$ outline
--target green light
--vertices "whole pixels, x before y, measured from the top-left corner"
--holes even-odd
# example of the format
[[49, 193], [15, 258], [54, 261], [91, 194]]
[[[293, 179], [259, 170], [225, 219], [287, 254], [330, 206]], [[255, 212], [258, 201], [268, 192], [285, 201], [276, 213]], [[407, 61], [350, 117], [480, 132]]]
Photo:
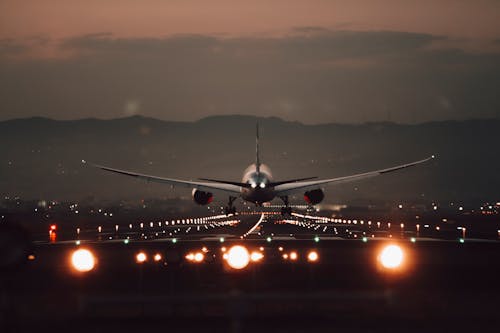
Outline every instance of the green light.
[[221, 242], [219, 243], [223, 243], [225, 241], [224, 237], [220, 237], [219, 241]]
[[315, 242], [319, 242], [320, 240], [321, 239], [317, 236], [315, 236], [314, 239]]
[[123, 242], [125, 243], [123, 244], [128, 244], [129, 243], [129, 239], [125, 239]]
[[413, 243], [417, 242], [416, 241], [416, 238], [415, 237], [411, 237], [410, 241]]
[[173, 244], [177, 243], [177, 238], [172, 238], [172, 243], [175, 243]]
[[367, 237], [363, 237], [362, 240], [362, 241], [366, 243], [368, 240], [368, 238]]
[[272, 239], [269, 235], [266, 239], [267, 242], [271, 242], [272, 240]]
[[466, 241], [462, 238], [460, 238], [459, 241], [460, 243], [464, 243]]

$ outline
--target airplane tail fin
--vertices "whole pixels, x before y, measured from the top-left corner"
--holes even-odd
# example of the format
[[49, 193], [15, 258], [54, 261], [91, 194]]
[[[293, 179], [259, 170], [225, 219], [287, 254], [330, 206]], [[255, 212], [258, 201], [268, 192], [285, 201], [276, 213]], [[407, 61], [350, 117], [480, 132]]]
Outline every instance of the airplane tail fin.
[[256, 127], [256, 162], [255, 160], [256, 168], [256, 172], [259, 173], [260, 171], [260, 166], [259, 149], [259, 125], [257, 122]]

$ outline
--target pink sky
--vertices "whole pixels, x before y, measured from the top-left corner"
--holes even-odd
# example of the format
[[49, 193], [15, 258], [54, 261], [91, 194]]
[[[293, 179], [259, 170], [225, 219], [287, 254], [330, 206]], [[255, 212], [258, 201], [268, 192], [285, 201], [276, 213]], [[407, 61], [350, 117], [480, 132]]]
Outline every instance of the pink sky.
[[0, 38], [22, 39], [37, 36], [41, 36], [55, 39], [99, 32], [109, 32], [118, 37], [157, 37], [179, 33], [224, 34], [236, 35], [261, 34], [279, 34], [298, 26], [316, 26], [354, 30], [389, 30], [427, 33], [447, 36], [458, 39], [473, 39], [477, 40], [496, 39], [500, 37], [500, 1], [492, 0], [427, 0], [413, 1], [391, 0], [349, 1], [327, 0], [280, 0], [276, 1], [262, 0], [245, 1], [223, 0], [200, 1], [186, 0], [89, 0], [83, 1], [61, 0], [3, 0], [0, 4]]

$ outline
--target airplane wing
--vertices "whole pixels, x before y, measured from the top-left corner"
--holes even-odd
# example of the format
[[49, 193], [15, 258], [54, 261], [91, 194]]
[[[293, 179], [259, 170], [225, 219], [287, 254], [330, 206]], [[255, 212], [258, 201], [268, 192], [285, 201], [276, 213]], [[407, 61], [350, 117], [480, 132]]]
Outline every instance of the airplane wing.
[[138, 173], [129, 171], [116, 169], [104, 166], [88, 163], [84, 160], [82, 160], [82, 163], [91, 165], [96, 168], [110, 172], [128, 176], [133, 177], [147, 181], [160, 183], [188, 188], [193, 188], [205, 191], [216, 190], [227, 192], [231, 194], [236, 194], [239, 196], [241, 192], [239, 186], [232, 184], [227, 184], [208, 182], [201, 182], [182, 180], [167, 178], [160, 177]]
[[417, 165], [428, 161], [434, 158], [436, 156], [432, 155], [433, 156], [417, 161], [384, 169], [362, 173], [353, 175], [321, 180], [309, 181], [304, 181], [300, 182], [290, 183], [279, 185], [275, 187], [275, 191], [277, 196], [284, 196], [292, 194], [296, 192], [301, 191], [317, 188], [322, 185], [325, 185], [333, 183], [341, 183], [364, 179], [369, 178], [387, 173], [393, 172], [399, 170]]

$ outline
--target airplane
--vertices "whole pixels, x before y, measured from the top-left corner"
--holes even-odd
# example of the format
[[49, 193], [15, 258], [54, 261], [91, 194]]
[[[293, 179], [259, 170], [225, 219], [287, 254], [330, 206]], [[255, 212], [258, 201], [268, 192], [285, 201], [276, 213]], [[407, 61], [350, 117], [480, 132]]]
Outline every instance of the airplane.
[[[89, 164], [99, 169], [148, 181], [184, 187], [191, 188], [193, 200], [200, 205], [207, 205], [213, 201], [213, 191], [220, 191], [230, 195], [225, 211], [226, 215], [235, 214], [236, 210], [233, 203], [239, 197], [258, 206], [271, 201], [277, 197], [283, 201], [284, 205], [281, 210], [282, 215], [287, 216], [293, 213], [289, 204], [289, 196], [296, 193], [302, 192], [308, 205], [318, 205], [324, 198], [323, 186], [327, 185], [347, 182], [374, 177], [410, 167], [435, 159], [435, 155], [416, 161], [388, 168], [335, 178], [323, 179], [316, 179], [319, 177], [310, 177], [278, 181], [274, 181], [270, 168], [261, 162], [259, 156], [259, 124], [256, 128], [256, 140], [255, 163], [251, 164], [244, 172], [241, 182], [203, 178], [199, 178], [200, 181], [192, 181], [160, 177], [133, 172], [90, 163]], [[81, 161], [86, 165], [85, 159]]]

